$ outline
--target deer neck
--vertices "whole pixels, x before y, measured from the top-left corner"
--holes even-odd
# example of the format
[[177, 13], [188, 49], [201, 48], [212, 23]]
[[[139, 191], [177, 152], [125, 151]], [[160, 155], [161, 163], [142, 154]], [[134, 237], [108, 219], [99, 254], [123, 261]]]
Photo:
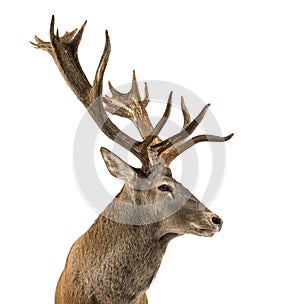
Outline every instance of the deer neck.
[[[159, 228], [159, 223], [144, 225], [130, 225], [116, 222], [102, 215], [101, 214], [94, 224], [87, 233], [87, 238], [92, 242], [91, 249], [94, 253], [94, 259], [93, 264], [97, 264], [97, 271], [100, 277], [96, 280], [102, 280], [107, 283], [102, 285], [101, 289], [101, 293], [110, 293], [110, 290], [120, 290], [120, 298], [114, 299], [114, 303], [122, 303], [126, 299], [125, 303], [134, 303], [134, 298], [138, 298], [144, 291], [148, 289], [160, 266], [162, 259], [167, 247], [167, 242], [161, 242], [156, 233]], [[97, 263], [94, 262], [97, 258]]]

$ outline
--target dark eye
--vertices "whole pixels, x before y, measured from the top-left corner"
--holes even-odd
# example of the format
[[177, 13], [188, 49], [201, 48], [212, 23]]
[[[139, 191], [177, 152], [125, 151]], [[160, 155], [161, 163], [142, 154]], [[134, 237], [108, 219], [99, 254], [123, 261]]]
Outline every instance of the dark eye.
[[165, 184], [163, 184], [159, 186], [158, 189], [162, 191], [172, 192], [171, 188], [167, 185]]

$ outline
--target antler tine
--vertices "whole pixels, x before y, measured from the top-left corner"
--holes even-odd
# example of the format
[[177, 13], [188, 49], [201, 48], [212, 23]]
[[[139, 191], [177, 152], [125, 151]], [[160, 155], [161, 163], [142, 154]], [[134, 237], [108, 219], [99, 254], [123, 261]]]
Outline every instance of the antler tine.
[[220, 136], [212, 135], [205, 134], [196, 136], [178, 145], [173, 146], [165, 152], [162, 152], [161, 156], [164, 160], [165, 164], [168, 165], [179, 155], [194, 145], [200, 142], [206, 142], [204, 141], [211, 142], [223, 142], [228, 140], [232, 138], [234, 134], [235, 133], [233, 133], [229, 135], [224, 137]]
[[101, 59], [96, 72], [95, 77], [93, 84], [93, 86], [90, 94], [92, 99], [95, 99], [102, 95], [103, 87], [103, 78], [104, 74], [109, 58], [109, 57], [111, 50], [111, 45], [109, 35], [107, 29], [105, 32], [105, 46], [102, 54]]
[[143, 101], [142, 101], [144, 105], [144, 107], [145, 109], [148, 104], [150, 100], [149, 95], [148, 86], [146, 81], [144, 84], [144, 96], [145, 96]]
[[170, 115], [172, 106], [172, 101], [173, 91], [171, 91], [169, 95], [168, 100], [165, 111], [163, 115], [151, 133], [150, 136], [157, 136], [160, 132], [164, 126], [168, 119]]
[[140, 95], [137, 81], [136, 76], [135, 70], [133, 70], [132, 81], [132, 86], [130, 91], [129, 94], [133, 95], [137, 100], [141, 101], [141, 99]]
[[172, 106], [172, 98], [173, 92], [171, 91], [169, 95], [168, 100], [165, 111], [163, 115], [155, 127], [147, 138], [143, 141], [143, 145], [146, 147], [156, 138], [164, 126], [168, 119], [169, 118]]
[[184, 119], [183, 129], [184, 128], [185, 128], [190, 124], [191, 120], [189, 112], [186, 106], [184, 101], [184, 97], [182, 95], [181, 98], [181, 107]]

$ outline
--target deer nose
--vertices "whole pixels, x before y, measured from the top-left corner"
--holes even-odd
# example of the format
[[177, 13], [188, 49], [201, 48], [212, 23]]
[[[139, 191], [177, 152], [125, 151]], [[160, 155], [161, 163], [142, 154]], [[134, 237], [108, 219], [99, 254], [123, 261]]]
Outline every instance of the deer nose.
[[214, 224], [219, 226], [219, 230], [221, 230], [221, 229], [223, 222], [221, 218], [216, 216], [212, 217], [212, 223], [214, 223]]

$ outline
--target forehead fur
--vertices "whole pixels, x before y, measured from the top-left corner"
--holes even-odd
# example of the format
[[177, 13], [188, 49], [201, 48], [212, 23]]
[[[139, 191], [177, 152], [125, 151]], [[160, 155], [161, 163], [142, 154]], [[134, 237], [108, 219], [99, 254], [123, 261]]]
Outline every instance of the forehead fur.
[[170, 168], [164, 165], [159, 164], [157, 165], [152, 167], [150, 171], [149, 172], [145, 172], [142, 168], [140, 169], [136, 169], [136, 171], [139, 177], [142, 178], [147, 178], [150, 176], [167, 176], [172, 177], [172, 172]]
[[153, 167], [151, 172], [146, 173], [141, 169], [136, 169], [137, 176], [136, 177], [130, 184], [130, 185], [137, 189], [144, 190], [149, 189], [147, 190], [152, 189], [153, 185], [157, 183], [160, 183], [164, 178], [165, 177], [172, 178], [172, 173], [170, 169], [170, 168], [163, 166], [156, 166], [154, 169]]

